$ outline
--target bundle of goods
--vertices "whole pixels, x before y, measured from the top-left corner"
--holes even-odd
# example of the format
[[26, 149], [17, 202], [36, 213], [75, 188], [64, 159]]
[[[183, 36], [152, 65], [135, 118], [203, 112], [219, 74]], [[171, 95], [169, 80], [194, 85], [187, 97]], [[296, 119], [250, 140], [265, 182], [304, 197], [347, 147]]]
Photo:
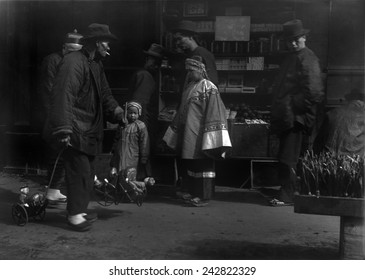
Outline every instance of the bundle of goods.
[[306, 194], [320, 196], [350, 197], [359, 198], [364, 197], [364, 188], [362, 181], [364, 174], [364, 159], [358, 155], [348, 156], [350, 155], [338, 155], [328, 152], [324, 152], [317, 155], [312, 152], [307, 151], [300, 161], [298, 169], [301, 183], [301, 193]]

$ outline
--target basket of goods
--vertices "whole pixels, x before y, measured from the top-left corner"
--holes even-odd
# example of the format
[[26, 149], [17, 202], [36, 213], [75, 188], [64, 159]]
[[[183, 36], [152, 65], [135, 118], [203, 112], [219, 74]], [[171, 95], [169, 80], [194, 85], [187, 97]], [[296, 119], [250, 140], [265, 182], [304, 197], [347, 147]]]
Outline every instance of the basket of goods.
[[[264, 111], [260, 111], [243, 103], [234, 107], [233, 103], [229, 106], [231, 116], [228, 123], [229, 127], [229, 132], [232, 144], [232, 148], [230, 152], [229, 156], [234, 157], [267, 157], [269, 154], [269, 131], [268, 114]], [[232, 116], [232, 112], [234, 112], [234, 119]]]
[[[232, 103], [228, 108], [230, 108], [231, 112], [236, 112], [234, 118], [236, 123], [257, 124], [265, 124], [267, 125], [270, 121], [270, 112], [268, 111], [263, 111], [255, 108], [244, 103], [240, 103], [242, 104], [234, 106]], [[232, 119], [232, 115], [231, 113], [231, 117]]]

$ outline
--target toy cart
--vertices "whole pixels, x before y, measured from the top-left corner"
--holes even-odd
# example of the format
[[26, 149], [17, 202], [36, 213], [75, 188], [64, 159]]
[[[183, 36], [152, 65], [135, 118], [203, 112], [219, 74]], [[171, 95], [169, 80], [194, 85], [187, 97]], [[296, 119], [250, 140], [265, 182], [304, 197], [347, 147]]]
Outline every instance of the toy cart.
[[155, 181], [152, 177], [148, 177], [142, 182], [136, 180], [136, 168], [127, 168], [112, 179], [113, 183], [111, 183], [106, 179], [102, 182], [98, 180], [95, 175], [94, 190], [96, 197], [98, 203], [103, 206], [109, 206], [112, 204], [116, 205], [123, 201], [128, 201], [134, 203], [142, 207], [143, 201], [147, 194], [147, 190], [146, 186], [150, 186], [154, 185]]
[[56, 167], [58, 163], [59, 159], [65, 148], [59, 151], [59, 153], [56, 159], [48, 186], [45, 186], [45, 192], [43, 193], [35, 192], [37, 193], [29, 194], [30, 190], [27, 185], [20, 188], [19, 202], [12, 205], [12, 217], [15, 222], [20, 226], [25, 226], [31, 217], [36, 221], [42, 221], [44, 218], [46, 213], [46, 209], [48, 205], [47, 193], [49, 186], [51, 186]]
[[41, 221], [44, 219], [46, 212], [46, 208], [48, 204], [48, 200], [46, 198], [46, 194], [42, 193], [36, 193], [29, 195], [29, 186], [25, 186], [20, 189], [20, 195], [18, 203], [13, 204], [12, 209], [12, 216], [14, 221], [20, 226], [25, 226], [31, 217], [36, 221]]

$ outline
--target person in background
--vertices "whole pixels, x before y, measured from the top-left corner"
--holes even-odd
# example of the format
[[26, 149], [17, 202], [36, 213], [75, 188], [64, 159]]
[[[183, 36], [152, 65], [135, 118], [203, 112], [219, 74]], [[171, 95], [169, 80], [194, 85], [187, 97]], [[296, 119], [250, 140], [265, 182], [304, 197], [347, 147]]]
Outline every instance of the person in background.
[[276, 134], [280, 140], [278, 156], [279, 166], [279, 177], [281, 180], [281, 189], [279, 199], [273, 199], [270, 203], [274, 206], [292, 202], [296, 184], [296, 168], [302, 148], [303, 140], [304, 136], [310, 134], [312, 128], [316, 122], [318, 106], [323, 100], [324, 94], [319, 61], [313, 51], [306, 47], [306, 36], [309, 30], [303, 28], [301, 20], [295, 19], [283, 24], [283, 35], [289, 50], [281, 66], [273, 87], [273, 101], [271, 109], [271, 133]]
[[314, 143], [314, 152], [319, 153], [322, 151], [328, 151], [333, 153], [336, 155], [359, 155], [363, 157], [365, 154], [365, 110], [364, 93], [357, 89], [353, 89], [351, 92], [345, 95], [346, 103], [339, 107], [331, 110], [327, 113], [324, 121]]
[[70, 53], [64, 57], [59, 66], [52, 90], [52, 97], [50, 109], [50, 125], [52, 138], [64, 149], [63, 154], [67, 192], [67, 220], [70, 227], [77, 231], [86, 231], [91, 229], [91, 223], [97, 219], [96, 213], [86, 213], [93, 188], [94, 174], [94, 164], [95, 156], [102, 151], [103, 128], [104, 117], [111, 122], [117, 122], [123, 120], [124, 112], [113, 97], [103, 69], [101, 59], [109, 55], [110, 47], [109, 43], [118, 39], [110, 31], [108, 25], [95, 23], [89, 25], [87, 31], [82, 40], [83, 46], [82, 50]]
[[128, 168], [135, 168], [137, 171], [136, 181], [142, 181], [147, 177], [151, 177], [151, 173], [147, 166], [149, 159], [150, 151], [149, 136], [147, 128], [144, 122], [138, 119], [142, 114], [142, 106], [137, 102], [132, 101], [127, 103], [126, 109], [127, 113], [127, 124], [119, 126], [118, 130], [117, 130], [115, 142], [113, 146], [112, 153], [113, 155], [111, 159], [110, 166], [112, 167], [111, 174], [113, 176], [117, 175]]
[[202, 58], [198, 56], [195, 56], [190, 59], [186, 59], [186, 68], [187, 72], [186, 85], [182, 95], [182, 99], [176, 115], [170, 126], [168, 127], [163, 139], [170, 148], [174, 149], [183, 162], [183, 167], [187, 169], [182, 173], [182, 184], [183, 192], [180, 196], [193, 206], [205, 206], [212, 196], [214, 192], [215, 184], [215, 160], [224, 158], [227, 150], [231, 147], [231, 143], [227, 128], [227, 121], [225, 115], [226, 109], [221, 99], [218, 89], [208, 78]]
[[143, 68], [135, 72], [133, 75], [130, 83], [128, 100], [138, 102], [142, 107], [142, 113], [139, 119], [144, 122], [148, 130], [149, 135], [151, 140], [155, 139], [155, 135], [157, 123], [158, 113], [158, 92], [156, 88], [156, 82], [158, 71], [160, 68], [164, 50], [162, 46], [157, 44], [153, 43], [147, 51], [144, 51], [146, 58], [145, 63]]
[[[81, 41], [82, 35], [78, 33], [76, 29], [72, 32], [66, 34], [61, 51], [53, 53], [45, 57], [42, 62], [40, 76], [40, 90], [42, 107], [42, 111], [45, 115], [45, 123], [43, 127], [43, 137], [47, 144], [50, 133], [48, 123], [48, 118], [50, 105], [50, 101], [53, 84], [57, 73], [59, 64], [65, 55], [71, 52], [80, 50], [82, 47]], [[52, 145], [48, 145], [46, 154], [47, 160], [47, 184], [51, 183], [47, 191], [47, 198], [50, 203], [66, 202], [67, 198], [66, 196], [62, 194], [65, 174], [62, 157], [61, 155], [55, 167], [55, 165], [58, 153]]]
[[215, 58], [213, 54], [205, 48], [199, 45], [199, 39], [196, 24], [192, 21], [184, 20], [177, 23], [176, 27], [172, 28], [171, 31], [173, 34], [177, 47], [181, 49], [185, 53], [188, 58], [190, 58], [194, 56], [198, 56], [202, 57], [204, 63], [206, 68], [206, 72], [211, 82], [218, 86], [218, 75], [215, 62]]

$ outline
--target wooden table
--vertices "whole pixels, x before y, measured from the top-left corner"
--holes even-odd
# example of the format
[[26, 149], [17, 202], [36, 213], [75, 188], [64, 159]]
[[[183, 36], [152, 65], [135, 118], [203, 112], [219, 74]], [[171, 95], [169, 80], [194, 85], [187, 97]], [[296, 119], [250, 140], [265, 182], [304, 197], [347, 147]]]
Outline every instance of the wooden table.
[[365, 259], [365, 245], [364, 200], [363, 198], [354, 198], [338, 197], [322, 196], [296, 195], [294, 198], [294, 212], [298, 213], [324, 215], [340, 216], [340, 259]]

